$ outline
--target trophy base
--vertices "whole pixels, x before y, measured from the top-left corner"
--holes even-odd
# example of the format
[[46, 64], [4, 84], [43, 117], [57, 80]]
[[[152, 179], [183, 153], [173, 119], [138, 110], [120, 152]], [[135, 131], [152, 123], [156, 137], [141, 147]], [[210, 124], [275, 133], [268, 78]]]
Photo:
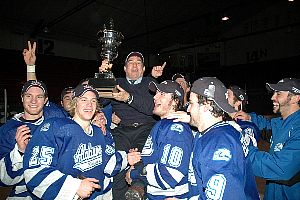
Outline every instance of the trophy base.
[[98, 92], [100, 96], [100, 97], [107, 98], [113, 98], [113, 93], [117, 93], [118, 91], [116, 87], [116, 80], [112, 78], [91, 78], [93, 79], [89, 79], [89, 84], [93, 86]]

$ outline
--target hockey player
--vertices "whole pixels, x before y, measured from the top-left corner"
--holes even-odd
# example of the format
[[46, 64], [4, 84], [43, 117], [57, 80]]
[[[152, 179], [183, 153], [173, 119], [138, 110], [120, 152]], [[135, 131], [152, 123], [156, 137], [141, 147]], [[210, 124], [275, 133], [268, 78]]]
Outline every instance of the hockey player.
[[60, 103], [62, 107], [65, 111], [69, 113], [69, 112], [71, 108], [71, 103], [73, 92], [74, 87], [69, 86], [69, 87], [64, 88], [61, 92], [61, 96], [60, 94], [61, 99]]
[[31, 136], [34, 132], [37, 127], [46, 119], [51, 117], [43, 112], [45, 103], [48, 101], [48, 94], [46, 86], [42, 81], [35, 80], [31, 80], [26, 82], [23, 86], [21, 93], [21, 97], [24, 110], [23, 112], [17, 114], [10, 120], [0, 127], [0, 158], [4, 164], [1, 167], [2, 180], [2, 184], [7, 185], [14, 186], [11, 193], [10, 193], [9, 197], [24, 197], [22, 192], [26, 191], [25, 183], [23, 179], [23, 155], [27, 145]]
[[[128, 183], [136, 181], [142, 181], [146, 186], [146, 198], [150, 200], [157, 200], [171, 198], [175, 198], [182, 199], [187, 198], [188, 192], [188, 167], [193, 145], [193, 136], [188, 123], [176, 122], [165, 118], [170, 112], [174, 112], [182, 107], [183, 99], [183, 91], [179, 84], [174, 81], [168, 80], [158, 84], [150, 81], [149, 88], [150, 90], [156, 93], [154, 97], [154, 108], [153, 113], [161, 118], [152, 129], [150, 135], [149, 135], [142, 151], [142, 164], [136, 166], [127, 172], [126, 177]], [[134, 198], [126, 198], [130, 200]]]
[[188, 103], [189, 98], [190, 90], [191, 85], [189, 79], [190, 79], [188, 75], [185, 75], [185, 76], [179, 73], [177, 73], [172, 76], [172, 80], [178, 83], [179, 83], [182, 88], [184, 92], [184, 96], [183, 105], [184, 110], [187, 110], [189, 102]]
[[232, 200], [251, 199], [260, 200], [256, 186], [255, 178], [252, 172], [251, 164], [247, 154], [248, 150], [246, 145], [242, 145], [244, 139], [240, 126], [233, 121], [229, 121], [228, 113], [232, 113], [236, 111], [228, 104], [228, 93], [226, 88], [221, 81], [214, 77], [204, 77], [195, 81], [191, 89], [190, 100], [190, 104], [188, 108], [188, 113], [171, 114], [168, 118], [175, 118], [175, 121], [181, 121], [190, 122], [191, 125], [197, 127], [199, 132], [199, 137], [195, 139], [193, 154], [192, 153], [189, 175], [189, 199], [228, 199]]
[[243, 134], [244, 138], [243, 145], [249, 146], [250, 145], [257, 147], [259, 141], [261, 137], [261, 132], [257, 126], [252, 122], [248, 120], [235, 119], [235, 115], [236, 115], [238, 111], [245, 111], [248, 103], [248, 96], [244, 90], [238, 86], [236, 85], [230, 85], [227, 90], [228, 92], [228, 103], [234, 108], [236, 112], [228, 114], [236, 121], [236, 123], [241, 127]]
[[104, 179], [105, 177], [114, 175], [127, 166], [128, 162], [132, 165], [140, 159], [140, 152], [130, 152], [126, 157], [126, 152], [116, 152], [109, 143], [108, 145], [100, 128], [92, 124], [91, 121], [98, 107], [98, 93], [95, 89], [88, 85], [79, 85], [74, 89], [73, 94], [71, 114], [74, 118], [53, 118], [44, 122], [36, 131], [29, 144], [24, 155], [24, 175], [27, 187], [30, 191], [31, 198], [37, 197], [43, 199], [76, 199], [80, 198], [101, 199], [109, 199], [111, 196], [111, 189], [106, 187]]

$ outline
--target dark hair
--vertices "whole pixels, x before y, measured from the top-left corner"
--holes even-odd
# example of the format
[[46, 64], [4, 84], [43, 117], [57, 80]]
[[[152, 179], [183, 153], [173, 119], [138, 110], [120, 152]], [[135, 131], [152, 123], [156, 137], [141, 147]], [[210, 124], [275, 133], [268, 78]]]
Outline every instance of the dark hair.
[[238, 101], [241, 101], [241, 103], [239, 107], [237, 108], [240, 110], [246, 111], [246, 108], [248, 104], [248, 96], [245, 90], [236, 85], [231, 85], [227, 88], [231, 90], [234, 96], [233, 101], [234, 99], [234, 103]]
[[62, 101], [65, 95], [73, 92], [74, 88], [75, 87], [70, 86], [65, 88], [64, 88], [61, 93], [61, 99]]
[[184, 101], [180, 100], [180, 97], [174, 94], [172, 94], [172, 99], [176, 102], [176, 106], [175, 111], [179, 111], [183, 110], [184, 106], [183, 108], [183, 102]]
[[78, 84], [78, 85], [82, 85], [85, 81], [89, 81], [89, 78], [85, 78], [81, 80], [80, 81]]

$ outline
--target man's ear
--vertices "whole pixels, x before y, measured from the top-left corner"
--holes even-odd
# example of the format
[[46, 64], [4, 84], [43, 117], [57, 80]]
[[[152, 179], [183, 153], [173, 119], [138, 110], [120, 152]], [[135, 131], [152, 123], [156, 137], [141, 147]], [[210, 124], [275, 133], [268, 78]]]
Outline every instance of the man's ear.
[[293, 95], [291, 99], [292, 103], [294, 103], [298, 104], [300, 100], [300, 95]]
[[210, 111], [210, 113], [213, 109], [212, 106], [208, 103], [207, 102], [204, 106], [204, 111]]
[[235, 104], [238, 108], [241, 104], [242, 106], [242, 101], [239, 100], [235, 102]]
[[145, 72], [145, 65], [143, 68], [143, 72]]
[[124, 65], [124, 70], [126, 73], [126, 65]]

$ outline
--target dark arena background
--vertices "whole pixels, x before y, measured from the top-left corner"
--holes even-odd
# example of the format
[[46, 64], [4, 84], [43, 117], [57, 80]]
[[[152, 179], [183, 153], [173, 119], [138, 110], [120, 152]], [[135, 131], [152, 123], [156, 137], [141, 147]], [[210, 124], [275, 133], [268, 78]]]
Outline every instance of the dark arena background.
[[[37, 42], [37, 49], [36, 74], [38, 79], [43, 81], [47, 86], [50, 100], [60, 105], [60, 94], [63, 88], [70, 86], [76, 86], [82, 79], [94, 77], [101, 62], [101, 44], [99, 40], [99, 31], [106, 29], [109, 22], [113, 18], [113, 29], [123, 34], [124, 38], [118, 48], [118, 56], [113, 62], [112, 71], [117, 78], [125, 76], [123, 68], [126, 56], [132, 51], [138, 51], [144, 54], [146, 70], [145, 75], [149, 74], [153, 66], [167, 63], [162, 77], [158, 81], [169, 79], [176, 73], [181, 73], [189, 77], [191, 83], [198, 78], [206, 76], [216, 76], [227, 86], [235, 84], [245, 89], [249, 97], [247, 112], [254, 112], [273, 117], [271, 95], [266, 88], [266, 83], [276, 83], [281, 79], [287, 77], [300, 78], [300, 1], [282, 0], [194, 0], [187, 1], [177, 0], [146, 0], [142, 1], [122, 0], [65, 0], [55, 1], [41, 0], [37, 1], [1, 0], [0, 8], [0, 126], [12, 117], [15, 113], [22, 112], [22, 105], [20, 95], [22, 86], [26, 81], [26, 66], [24, 62], [22, 53], [24, 48], [28, 48], [27, 41]], [[5, 199], [9, 188], [0, 188], [1, 199]], [[263, 193], [264, 181], [258, 178], [259, 192]], [[261, 149], [268, 150], [268, 143], [259, 143]]]

